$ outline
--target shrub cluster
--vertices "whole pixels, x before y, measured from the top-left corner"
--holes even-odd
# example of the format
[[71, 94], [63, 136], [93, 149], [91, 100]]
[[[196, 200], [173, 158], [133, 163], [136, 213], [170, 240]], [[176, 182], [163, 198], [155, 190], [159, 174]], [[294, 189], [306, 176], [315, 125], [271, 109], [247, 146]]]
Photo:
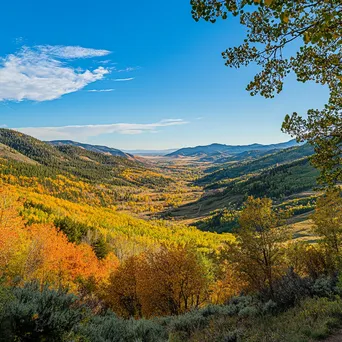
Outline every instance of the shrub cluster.
[[[201, 309], [193, 310], [182, 315], [163, 317], [151, 319], [122, 319], [109, 310], [94, 314], [90, 307], [64, 289], [54, 290], [45, 285], [41, 285], [36, 282], [29, 283], [21, 287], [17, 286], [8, 287], [4, 285], [0, 287], [0, 341], [51, 341], [132, 342], [195, 341], [194, 337], [202, 336], [203, 341], [258, 341], [249, 336], [258, 329], [257, 325], [272, 321], [277, 324], [276, 317], [288, 316], [287, 312], [293, 311], [299, 315], [302, 302], [304, 311], [307, 302], [311, 300], [310, 308], [318, 323], [324, 324], [318, 328], [325, 331], [336, 326], [338, 317], [342, 317], [342, 307], [335, 297], [341, 292], [336, 277], [330, 278], [320, 278], [316, 280], [298, 277], [291, 269], [287, 275], [277, 282], [274, 293], [274, 300], [269, 300], [267, 290], [252, 296], [239, 296], [233, 298], [224, 305], [210, 305]], [[319, 321], [320, 315], [324, 315], [324, 323]], [[269, 341], [282, 341], [276, 339]]]

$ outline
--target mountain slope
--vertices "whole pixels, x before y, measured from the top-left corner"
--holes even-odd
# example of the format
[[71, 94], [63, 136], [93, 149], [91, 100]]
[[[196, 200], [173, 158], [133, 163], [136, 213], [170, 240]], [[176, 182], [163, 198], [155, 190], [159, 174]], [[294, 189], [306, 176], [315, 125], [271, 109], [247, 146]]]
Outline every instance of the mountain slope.
[[251, 161], [244, 161], [229, 165], [205, 176], [196, 181], [196, 185], [204, 185], [214, 187], [214, 184], [218, 182], [222, 182], [242, 176], [246, 176], [252, 173], [259, 172], [268, 168], [295, 161], [296, 160], [310, 156], [314, 153], [313, 147], [308, 144], [304, 145], [285, 149], [272, 153]]
[[242, 161], [244, 162], [257, 159], [261, 157], [269, 154], [274, 153], [279, 151], [279, 149], [274, 149], [270, 150], [265, 150], [259, 151], [261, 150], [246, 151], [235, 154], [229, 155], [222, 153], [219, 155], [213, 155], [205, 156], [199, 159], [200, 162], [211, 162], [215, 165], [217, 165], [213, 167], [214, 170], [214, 168], [218, 169], [222, 167], [222, 164]]
[[184, 148], [178, 150], [174, 152], [167, 155], [167, 156], [172, 157], [201, 157], [217, 155], [223, 156], [225, 155], [227, 156], [249, 151], [264, 151], [276, 149], [282, 149], [292, 147], [298, 145], [295, 140], [290, 140], [290, 141], [283, 143], [267, 145], [256, 144], [246, 145], [231, 145], [219, 144], [215, 143], [210, 145]]
[[[53, 176], [60, 174], [76, 177], [82, 180], [90, 181], [94, 183], [106, 183], [116, 185], [122, 185], [145, 186], [149, 187], [162, 186], [170, 183], [170, 179], [148, 169], [145, 165], [138, 161], [124, 157], [92, 151], [76, 146], [67, 145], [55, 146], [41, 141], [32, 137], [16, 131], [7, 129], [0, 129], [0, 143], [6, 146], [24, 157], [17, 159], [11, 158], [12, 161], [26, 163], [30, 160], [36, 162], [36, 166], [31, 165], [31, 167], [14, 164], [11, 167], [13, 171], [7, 170], [7, 172], [23, 172], [25, 176], [34, 175], [42, 178], [48, 175]], [[133, 174], [137, 173], [139, 177], [126, 177], [127, 173]]]
[[33, 164], [34, 165], [38, 163], [35, 161], [18, 152], [10, 147], [1, 143], [0, 144], [0, 158], [7, 159], [5, 160], [10, 160], [14, 161], [21, 162], [29, 164]]
[[58, 150], [51, 146], [39, 140], [27, 135], [13, 130], [1, 128], [0, 131], [0, 143], [6, 145], [20, 153], [25, 156], [41, 164], [50, 166], [58, 164], [65, 162], [65, 157]]
[[263, 197], [268, 197], [272, 199], [277, 203], [281, 203], [288, 198], [307, 196], [302, 192], [310, 192], [317, 186], [316, 179], [319, 173], [310, 163], [309, 158], [304, 158], [299, 160], [271, 168], [247, 179], [241, 177], [231, 181], [226, 187], [221, 190], [209, 190], [203, 197], [197, 201], [189, 203], [167, 213], [169, 216], [174, 217], [190, 219], [196, 219], [208, 215], [214, 210], [226, 208], [231, 209], [239, 208], [248, 196]]
[[78, 147], [94, 152], [106, 154], [114, 156], [123, 157], [129, 159], [134, 159], [133, 155], [124, 152], [118, 149], [112, 148], [106, 146], [98, 145], [94, 145], [76, 142], [71, 140], [56, 140], [52, 141], [47, 141], [48, 144], [55, 146], [63, 146], [65, 145]]

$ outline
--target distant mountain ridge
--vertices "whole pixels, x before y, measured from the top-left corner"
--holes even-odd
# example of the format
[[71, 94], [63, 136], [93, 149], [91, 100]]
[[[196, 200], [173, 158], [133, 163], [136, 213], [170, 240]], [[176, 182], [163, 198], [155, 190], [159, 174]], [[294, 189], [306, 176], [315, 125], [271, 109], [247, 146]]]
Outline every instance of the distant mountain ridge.
[[290, 140], [290, 141], [282, 143], [265, 145], [254, 143], [256, 144], [244, 145], [228, 145], [215, 143], [210, 145], [191, 147], [183, 148], [171, 153], [166, 156], [170, 157], [201, 157], [203, 158], [213, 156], [217, 158], [222, 158], [241, 153], [253, 151], [265, 151], [279, 149], [283, 149], [291, 147], [298, 146], [298, 144], [295, 139]]
[[133, 155], [122, 151], [118, 149], [113, 148], [101, 145], [95, 145], [83, 143], [78, 142], [70, 140], [55, 140], [51, 141], [46, 141], [46, 144], [47, 143], [54, 146], [74, 146], [79, 147], [85, 149], [89, 151], [116, 156], [125, 158], [130, 159], [134, 159]]
[[258, 156], [270, 151], [284, 149], [291, 147], [297, 146], [299, 145], [294, 139], [287, 142], [275, 144], [264, 145], [255, 143], [256, 144], [244, 145], [229, 145], [214, 143], [210, 145], [191, 147], [187, 147], [176, 150], [172, 149], [168, 150], [140, 150], [124, 151], [106, 146], [83, 143], [71, 140], [60, 140], [46, 141], [47, 144], [57, 147], [60, 146], [75, 146], [90, 151], [115, 156], [126, 158], [131, 160], [135, 158], [135, 155], [145, 156], [164, 155], [168, 157], [200, 157], [202, 161], [223, 162], [230, 158], [241, 154], [242, 160], [248, 154]]

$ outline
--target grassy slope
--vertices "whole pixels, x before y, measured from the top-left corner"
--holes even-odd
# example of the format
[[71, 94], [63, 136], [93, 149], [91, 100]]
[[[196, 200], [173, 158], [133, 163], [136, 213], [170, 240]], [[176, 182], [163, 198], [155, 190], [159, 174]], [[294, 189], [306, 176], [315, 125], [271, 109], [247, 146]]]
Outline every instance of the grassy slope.
[[[274, 315], [254, 315], [247, 312], [239, 317], [229, 317], [222, 315], [214, 316], [204, 328], [197, 328], [186, 341], [197, 342], [219, 342], [224, 341], [247, 342], [313, 342], [318, 340], [322, 340], [333, 334], [341, 327], [342, 307], [342, 301], [338, 298], [309, 298], [304, 300], [296, 306], [282, 313]], [[342, 341], [339, 339], [329, 339], [326, 341]], [[175, 341], [181, 341], [181, 338]]]
[[0, 144], [0, 158], [6, 159], [7, 160], [11, 160], [19, 162], [21, 162], [33, 165], [39, 164], [38, 163], [24, 155], [20, 153], [8, 146], [1, 143]]
[[302, 146], [290, 148], [272, 153], [252, 161], [242, 162], [225, 167], [222, 169], [205, 176], [197, 181], [196, 182], [197, 185], [204, 185], [210, 188], [216, 188], [220, 186], [219, 182], [262, 171], [271, 167], [277, 166], [286, 163], [288, 163], [313, 154], [313, 148], [307, 144]]
[[294, 197], [307, 196], [313, 194], [310, 192], [316, 185], [316, 178], [319, 172], [313, 168], [307, 158], [291, 163], [282, 165], [263, 172], [246, 180], [236, 180], [231, 183], [222, 191], [209, 192], [199, 200], [180, 207], [169, 213], [173, 217], [192, 219], [197, 219], [207, 215], [214, 210], [222, 208], [239, 207], [246, 198], [248, 196], [252, 195], [256, 197], [270, 197], [279, 202], [283, 201], [290, 197]]

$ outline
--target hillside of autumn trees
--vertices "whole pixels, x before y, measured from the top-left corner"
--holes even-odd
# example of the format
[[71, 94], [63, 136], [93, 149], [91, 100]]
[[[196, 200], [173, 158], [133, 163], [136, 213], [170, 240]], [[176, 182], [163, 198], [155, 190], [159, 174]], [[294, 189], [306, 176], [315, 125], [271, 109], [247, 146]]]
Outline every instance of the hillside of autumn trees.
[[[165, 159], [154, 161], [113, 156], [72, 146], [53, 146], [17, 132], [1, 129], [0, 154], [0, 335], [15, 341], [114, 341], [200, 341], [265, 341], [258, 337], [258, 326], [263, 325], [275, 334], [270, 341], [309, 341], [315, 336], [326, 336], [338, 326], [337, 316], [342, 314], [337, 298], [341, 292], [340, 266], [342, 235], [341, 192], [339, 186], [314, 192], [318, 171], [311, 166], [307, 157], [313, 150], [305, 145], [233, 162], [219, 166], [196, 160], [179, 160]], [[297, 316], [302, 330], [292, 327], [290, 332], [283, 331], [276, 318], [285, 321], [291, 312]], [[291, 223], [307, 224], [305, 230], [310, 239], [304, 239]], [[198, 219], [183, 223], [175, 215], [179, 210], [188, 219], [193, 215]], [[207, 207], [216, 209], [208, 215], [201, 216]], [[308, 322], [305, 314], [316, 318]]]
[[[311, 166], [307, 157], [313, 150], [305, 145], [233, 162], [219, 166], [196, 160], [179, 160], [165, 159], [154, 161], [113, 156], [72, 146], [53, 146], [17, 132], [1, 129], [0, 153], [0, 335], [15, 341], [159, 341], [261, 341], [258, 330], [261, 324], [274, 335], [270, 341], [309, 341], [316, 336], [327, 336], [338, 326], [338, 318], [342, 313], [337, 297], [341, 294], [340, 251], [342, 241], [341, 192], [339, 187], [314, 192], [318, 171]], [[286, 321], [291, 313], [298, 316], [297, 322], [301, 327], [283, 331], [277, 320]], [[304, 223], [310, 240], [303, 238], [291, 225], [298, 221]], [[179, 210], [186, 218], [195, 215], [190, 225], [176, 217]], [[208, 215], [201, 216], [207, 207], [216, 209]]]
[[22, 186], [38, 193], [44, 193], [74, 202], [79, 202], [106, 207], [115, 206], [122, 210], [137, 213], [152, 213], [162, 211], [179, 203], [186, 199], [195, 196], [182, 181], [174, 178], [175, 172], [162, 172], [158, 166], [129, 157], [116, 156], [84, 149], [76, 146], [62, 145], [54, 146], [24, 134], [9, 129], [0, 129], [0, 173], [2, 181], [9, 184]]
[[[96, 341], [118, 335], [117, 341], [163, 341], [185, 339], [191, 341], [218, 341], [228, 335], [240, 340], [257, 341], [256, 327], [275, 316], [283, 317], [290, 310], [301, 316], [308, 302], [314, 300], [319, 309], [325, 308], [312, 323], [305, 321], [306, 326], [313, 323], [312, 331], [300, 331], [307, 340], [319, 329], [332, 329], [326, 321], [327, 317], [331, 320], [340, 312], [335, 298], [340, 292], [340, 266], [342, 235], [342, 200], [339, 189], [331, 190], [317, 200], [317, 209], [312, 217], [314, 232], [319, 238], [315, 245], [292, 239], [282, 210], [277, 210], [268, 199], [249, 198], [237, 217], [238, 228], [233, 235], [202, 232], [194, 228], [164, 221], [145, 221], [117, 211], [113, 208], [77, 203], [31, 190], [27, 187], [2, 183], [1, 188], [0, 242], [1, 304], [0, 327], [5, 334], [19, 340], [31, 339], [65, 341], [75, 338], [82, 340]], [[44, 306], [46, 300], [56, 301], [60, 304]], [[69, 324], [62, 324], [70, 313], [73, 317]], [[223, 321], [227, 329], [218, 329]], [[318, 315], [310, 310], [305, 315]], [[25, 295], [31, 298], [27, 303]]]

